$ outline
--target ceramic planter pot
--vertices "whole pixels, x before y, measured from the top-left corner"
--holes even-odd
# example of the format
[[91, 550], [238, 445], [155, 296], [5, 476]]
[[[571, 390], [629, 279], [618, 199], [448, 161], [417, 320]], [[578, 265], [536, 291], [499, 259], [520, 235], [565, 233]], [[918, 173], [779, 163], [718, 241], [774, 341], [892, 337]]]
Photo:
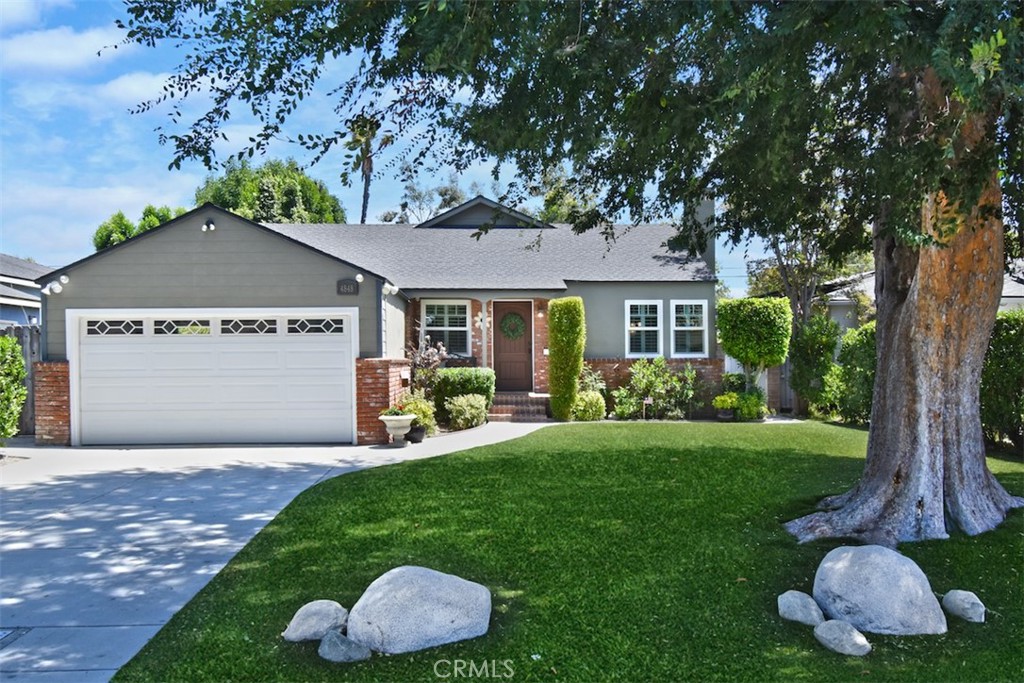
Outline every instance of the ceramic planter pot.
[[416, 418], [416, 415], [382, 415], [378, 418], [384, 423], [387, 430], [392, 439], [391, 445], [394, 447], [404, 447], [407, 443], [404, 437], [410, 430], [411, 424]]

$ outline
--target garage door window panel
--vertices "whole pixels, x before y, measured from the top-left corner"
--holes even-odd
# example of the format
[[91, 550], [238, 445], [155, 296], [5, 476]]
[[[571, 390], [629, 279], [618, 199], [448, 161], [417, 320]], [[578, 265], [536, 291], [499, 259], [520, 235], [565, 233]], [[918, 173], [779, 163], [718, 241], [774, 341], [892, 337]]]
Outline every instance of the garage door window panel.
[[211, 331], [211, 320], [154, 320], [154, 335], [169, 335], [192, 336], [210, 335]]
[[270, 335], [277, 334], [278, 326], [278, 321], [275, 319], [268, 318], [264, 319], [224, 319], [221, 321], [220, 328], [222, 335]]
[[303, 318], [301, 319], [289, 319], [287, 329], [289, 334], [344, 334], [344, 320], [339, 318]]
[[144, 321], [140, 319], [138, 320], [89, 320], [86, 324], [86, 334], [89, 336], [111, 336], [144, 335]]

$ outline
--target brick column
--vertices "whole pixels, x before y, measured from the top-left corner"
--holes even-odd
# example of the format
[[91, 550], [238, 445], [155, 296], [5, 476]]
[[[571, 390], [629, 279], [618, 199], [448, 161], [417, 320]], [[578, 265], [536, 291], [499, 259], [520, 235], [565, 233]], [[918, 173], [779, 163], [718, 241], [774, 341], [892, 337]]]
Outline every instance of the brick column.
[[534, 318], [533, 322], [534, 338], [534, 376], [533, 381], [534, 391], [538, 393], [547, 393], [549, 389], [549, 356], [543, 352], [549, 346], [548, 321], [548, 299], [533, 299]]
[[70, 399], [69, 370], [67, 361], [37, 362], [33, 365], [34, 380], [35, 440], [39, 445], [70, 445]]
[[407, 376], [412, 364], [407, 359], [379, 359], [372, 358], [356, 360], [357, 441], [360, 445], [388, 443], [389, 437], [383, 423], [378, 419], [380, 412], [396, 401], [401, 394], [408, 389], [408, 380], [403, 378], [403, 370]]

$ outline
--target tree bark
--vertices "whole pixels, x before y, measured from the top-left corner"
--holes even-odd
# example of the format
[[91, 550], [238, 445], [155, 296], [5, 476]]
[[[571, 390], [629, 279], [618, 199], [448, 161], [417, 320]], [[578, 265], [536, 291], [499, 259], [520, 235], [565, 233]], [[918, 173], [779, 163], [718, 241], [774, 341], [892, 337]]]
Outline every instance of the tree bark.
[[[939, 246], [917, 248], [900, 244], [893, 235], [875, 233], [877, 325], [877, 363], [866, 465], [860, 483], [848, 493], [826, 499], [818, 506], [821, 511], [785, 524], [801, 543], [824, 537], [850, 537], [894, 547], [899, 542], [947, 538], [951, 526], [973, 536], [998, 526], [1011, 508], [1024, 506], [1024, 499], [1009, 495], [987, 468], [980, 419], [980, 385], [981, 369], [998, 306], [1003, 276], [1003, 229], [1001, 221], [984, 217], [981, 207], [998, 207], [1002, 197], [994, 173], [977, 207], [960, 222], [958, 231]], [[922, 207], [922, 226], [934, 226], [937, 212], [949, 216], [952, 211], [941, 194], [929, 198]]]

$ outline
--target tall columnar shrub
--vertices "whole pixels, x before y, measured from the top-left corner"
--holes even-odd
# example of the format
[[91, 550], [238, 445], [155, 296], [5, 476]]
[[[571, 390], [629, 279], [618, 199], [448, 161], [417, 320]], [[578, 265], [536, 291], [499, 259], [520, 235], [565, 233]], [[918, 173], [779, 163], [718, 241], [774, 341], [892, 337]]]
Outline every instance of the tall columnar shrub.
[[743, 365], [749, 388], [755, 385], [756, 380], [765, 369], [783, 363], [788, 353], [792, 324], [792, 312], [787, 298], [746, 298], [742, 299], [724, 300], [718, 304], [717, 323], [719, 338], [724, 351]]
[[872, 401], [876, 363], [876, 335], [874, 322], [870, 322], [860, 327], [847, 331], [842, 340], [842, 346], [838, 357], [840, 382], [841, 386], [837, 400], [839, 413], [844, 421], [854, 424], [867, 424], [871, 416]]
[[571, 419], [571, 413], [576, 400], [579, 379], [583, 364], [583, 356], [586, 339], [585, 317], [583, 301], [580, 297], [566, 297], [551, 300], [548, 307], [549, 353], [549, 386], [551, 410], [554, 418], [563, 422]]
[[1011, 311], [1003, 312], [998, 315], [982, 370], [981, 387], [981, 418], [986, 437], [993, 441], [1009, 438], [1019, 450], [1024, 451], [1024, 308]]
[[488, 411], [493, 402], [495, 390], [495, 374], [493, 370], [488, 368], [468, 368], [442, 368], [437, 371], [433, 394], [437, 420], [444, 424], [448, 424], [450, 420], [450, 414], [447, 407], [447, 401], [452, 398], [472, 394], [483, 396], [485, 401], [485, 409]]
[[825, 386], [825, 378], [831, 368], [840, 333], [838, 324], [827, 316], [815, 314], [806, 323], [798, 324], [794, 327], [789, 356], [792, 368], [789, 381], [791, 388], [810, 403], [820, 404]]
[[20, 345], [14, 337], [0, 337], [0, 441], [17, 434], [22, 407], [27, 395], [27, 390], [24, 384], [26, 373], [25, 366]]

